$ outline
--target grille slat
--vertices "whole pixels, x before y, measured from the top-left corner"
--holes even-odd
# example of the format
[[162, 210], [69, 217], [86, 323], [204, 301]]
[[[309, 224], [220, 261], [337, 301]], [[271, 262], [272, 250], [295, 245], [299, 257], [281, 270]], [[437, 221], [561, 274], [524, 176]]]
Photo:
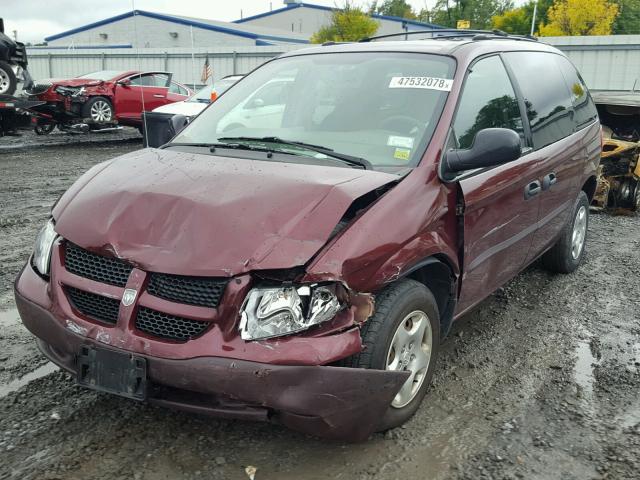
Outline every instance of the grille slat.
[[65, 290], [70, 301], [73, 306], [84, 315], [105, 323], [116, 324], [119, 312], [119, 300], [106, 297], [88, 292], [72, 287], [66, 286]]
[[181, 341], [186, 341], [201, 335], [207, 329], [210, 324], [209, 322], [200, 321], [188, 319], [171, 315], [145, 307], [140, 307], [137, 314], [136, 321], [136, 328], [141, 331], [158, 337]]
[[150, 294], [167, 300], [185, 304], [216, 308], [219, 304], [221, 298], [228, 281], [225, 279], [210, 277], [194, 277], [156, 273], [152, 273], [147, 289]]
[[70, 272], [79, 276], [100, 282], [110, 284], [115, 286], [124, 287], [133, 268], [133, 266], [119, 259], [101, 256], [83, 249], [67, 241], [65, 252], [65, 268]]

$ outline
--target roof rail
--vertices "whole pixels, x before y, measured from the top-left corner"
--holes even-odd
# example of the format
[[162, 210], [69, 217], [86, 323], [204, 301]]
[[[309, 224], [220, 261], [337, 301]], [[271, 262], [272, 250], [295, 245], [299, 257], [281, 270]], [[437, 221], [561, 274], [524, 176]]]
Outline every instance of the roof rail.
[[375, 36], [362, 39], [359, 42], [369, 42], [382, 39], [404, 36], [406, 41], [410, 35], [427, 34], [432, 34], [428, 39], [449, 38], [470, 37], [474, 40], [496, 39], [501, 38], [526, 41], [539, 41], [536, 37], [529, 35], [515, 35], [499, 30], [489, 30], [433, 29], [427, 30], [420, 30]]

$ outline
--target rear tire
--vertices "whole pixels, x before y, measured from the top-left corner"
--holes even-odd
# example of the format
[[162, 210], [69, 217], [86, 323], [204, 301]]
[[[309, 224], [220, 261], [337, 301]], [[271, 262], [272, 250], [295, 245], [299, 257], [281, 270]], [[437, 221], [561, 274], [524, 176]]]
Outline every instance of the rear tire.
[[13, 95], [17, 88], [17, 79], [15, 74], [10, 64], [4, 61], [0, 61], [0, 94], [9, 95]]
[[556, 273], [571, 273], [577, 269], [584, 257], [588, 230], [589, 210], [589, 201], [585, 192], [581, 191], [575, 203], [572, 211], [572, 215], [569, 220], [556, 244], [542, 256], [542, 262], [545, 268]]
[[49, 134], [55, 129], [56, 125], [55, 123], [44, 123], [40, 124], [37, 124], [34, 128], [35, 133], [38, 135], [47, 135]]
[[[412, 375], [403, 386], [376, 428], [379, 432], [402, 425], [414, 415], [425, 396], [432, 377], [438, 354], [440, 342], [439, 334], [440, 330], [439, 314], [436, 300], [431, 292], [422, 284], [413, 280], [405, 279], [392, 284], [376, 297], [376, 310], [373, 316], [363, 325], [361, 333], [365, 349], [360, 353], [346, 359], [341, 364], [347, 367], [386, 370], [412, 370]], [[419, 332], [419, 328], [424, 328], [424, 333]]]

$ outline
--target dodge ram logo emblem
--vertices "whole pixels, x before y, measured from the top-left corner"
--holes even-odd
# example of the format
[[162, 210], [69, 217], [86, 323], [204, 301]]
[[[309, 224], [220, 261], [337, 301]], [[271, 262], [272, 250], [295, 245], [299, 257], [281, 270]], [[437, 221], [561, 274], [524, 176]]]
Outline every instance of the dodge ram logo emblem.
[[137, 291], [133, 289], [125, 289], [122, 299], [122, 304], [127, 307], [133, 304], [137, 295]]

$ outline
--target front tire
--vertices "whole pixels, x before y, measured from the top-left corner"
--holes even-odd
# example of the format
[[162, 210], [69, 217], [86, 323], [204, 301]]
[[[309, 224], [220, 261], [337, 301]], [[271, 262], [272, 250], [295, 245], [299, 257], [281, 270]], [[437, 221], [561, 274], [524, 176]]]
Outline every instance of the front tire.
[[34, 130], [37, 135], [47, 135], [49, 134], [55, 129], [56, 125], [55, 123], [37, 123], [39, 124], [35, 125]]
[[0, 61], [0, 94], [9, 95], [13, 95], [17, 88], [17, 78], [10, 64], [4, 61]]
[[556, 273], [571, 273], [577, 269], [581, 262], [584, 256], [587, 236], [589, 216], [589, 201], [585, 192], [581, 191], [575, 203], [570, 220], [565, 227], [560, 237], [555, 245], [542, 256], [542, 262], [545, 268]]
[[105, 124], [112, 123], [114, 118], [114, 111], [111, 102], [105, 97], [98, 96], [90, 98], [83, 106], [82, 111], [83, 118], [87, 118], [91, 120], [92, 123], [99, 124]]
[[414, 415], [425, 396], [432, 377], [438, 354], [440, 341], [439, 335], [440, 327], [438, 307], [433, 294], [422, 284], [413, 280], [405, 279], [390, 285], [376, 298], [376, 312], [363, 326], [361, 333], [365, 349], [360, 353], [345, 360], [342, 365], [349, 367], [388, 370], [408, 370], [412, 374], [400, 390], [376, 428], [379, 432], [402, 425]]

